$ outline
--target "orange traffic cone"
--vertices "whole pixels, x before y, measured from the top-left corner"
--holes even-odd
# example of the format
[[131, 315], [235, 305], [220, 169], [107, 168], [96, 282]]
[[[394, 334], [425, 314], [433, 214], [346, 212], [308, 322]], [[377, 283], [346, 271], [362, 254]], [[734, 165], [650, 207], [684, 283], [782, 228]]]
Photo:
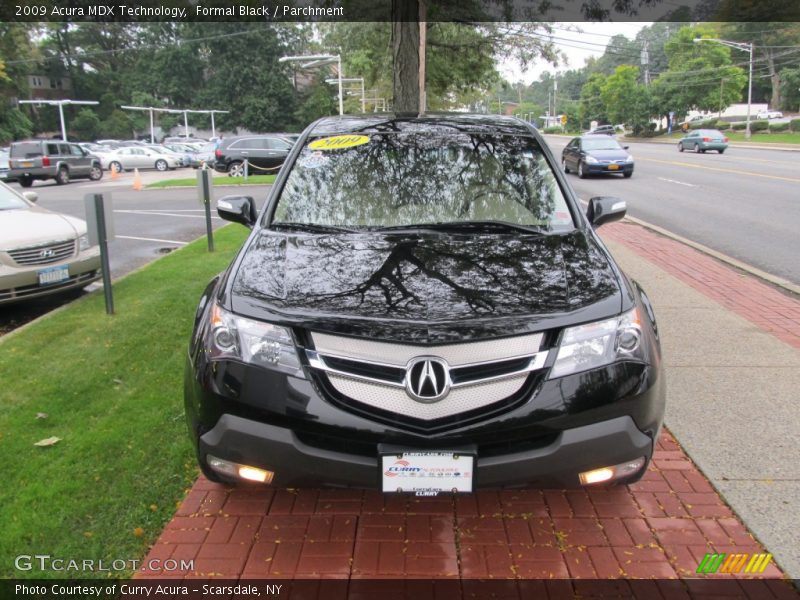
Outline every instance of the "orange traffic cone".
[[110, 180], [114, 180], [118, 179], [119, 175], [119, 171], [113, 166], [112, 165], [109, 169], [110, 173]]
[[134, 173], [133, 189], [137, 191], [141, 191], [143, 186], [140, 174], [137, 167]]

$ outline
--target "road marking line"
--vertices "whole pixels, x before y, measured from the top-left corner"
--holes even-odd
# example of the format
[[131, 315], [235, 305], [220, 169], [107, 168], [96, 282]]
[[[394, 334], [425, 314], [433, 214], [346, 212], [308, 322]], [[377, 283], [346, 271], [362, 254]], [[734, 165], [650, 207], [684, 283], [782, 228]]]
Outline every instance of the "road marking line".
[[661, 177], [658, 177], [658, 179], [664, 181], [681, 185], [691, 187], [698, 187], [696, 184], [692, 184], [675, 180], [665, 178]]
[[640, 159], [638, 161], [644, 161], [688, 167], [693, 168], [714, 171], [739, 174], [750, 175], [759, 177], [794, 182], [800, 182], [800, 179], [796, 178], [785, 177], [765, 174], [746, 171], [714, 167], [710, 167], [677, 161], [668, 161], [649, 158]]
[[[114, 210], [115, 213], [133, 214], [155, 216], [171, 216], [187, 218], [205, 219], [205, 215], [195, 215], [179, 214], [171, 212], [157, 212], [145, 210], [125, 210], [121, 209], [119, 210]], [[211, 219], [222, 220], [218, 217], [212, 216]]]
[[172, 240], [168, 240], [153, 238], [149, 238], [130, 236], [117, 235], [114, 237], [122, 239], [142, 241], [147, 241], [159, 243], [163, 243], [179, 245], [185, 245], [189, 243], [187, 242]]

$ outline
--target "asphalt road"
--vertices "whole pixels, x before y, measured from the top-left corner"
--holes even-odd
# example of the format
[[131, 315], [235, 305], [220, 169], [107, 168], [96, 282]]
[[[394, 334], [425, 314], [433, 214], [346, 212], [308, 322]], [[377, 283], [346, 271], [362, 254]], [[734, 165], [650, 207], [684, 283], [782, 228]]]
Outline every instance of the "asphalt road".
[[[678, 153], [677, 144], [629, 143], [629, 150], [636, 160], [633, 178], [623, 179], [621, 175], [591, 177], [583, 180], [572, 174], [567, 177], [582, 200], [601, 195], [619, 196], [627, 202], [629, 215], [658, 226], [796, 284], [800, 281], [800, 153], [772, 150], [729, 147], [723, 155], [710, 151], [705, 154]], [[549, 145], [558, 158], [570, 137], [546, 136]]]

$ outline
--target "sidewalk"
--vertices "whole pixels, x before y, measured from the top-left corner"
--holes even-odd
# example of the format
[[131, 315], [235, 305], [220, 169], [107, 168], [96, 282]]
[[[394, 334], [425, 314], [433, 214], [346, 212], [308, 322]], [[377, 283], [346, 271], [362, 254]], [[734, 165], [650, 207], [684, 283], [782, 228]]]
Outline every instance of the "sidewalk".
[[[643, 480], [631, 486], [608, 489], [484, 491], [454, 498], [386, 497], [375, 491], [343, 490], [228, 489], [199, 478], [148, 557], [195, 559], [194, 570], [170, 573], [171, 577], [276, 578], [373, 578], [520, 579], [657, 579], [634, 586], [636, 598], [701, 597], [707, 580], [745, 585], [743, 574], [697, 575], [696, 569], [706, 553], [773, 553], [775, 561], [759, 576], [758, 589], [737, 588], [734, 597], [796, 597], [775, 578], [800, 576], [796, 536], [800, 472], [795, 430], [800, 372], [800, 302], [681, 244], [629, 223], [618, 223], [599, 230], [623, 268], [647, 290], [656, 312], [663, 341], [668, 388], [667, 428], [659, 440], [654, 460]], [[165, 577], [162, 572], [140, 571], [138, 577]], [[679, 590], [663, 580], [678, 578]]]

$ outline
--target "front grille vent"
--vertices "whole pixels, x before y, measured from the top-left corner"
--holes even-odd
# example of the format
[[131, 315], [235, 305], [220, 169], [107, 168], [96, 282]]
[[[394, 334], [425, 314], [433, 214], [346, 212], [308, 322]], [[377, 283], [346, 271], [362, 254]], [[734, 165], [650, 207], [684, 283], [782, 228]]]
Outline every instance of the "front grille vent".
[[18, 265], [44, 265], [59, 262], [74, 255], [76, 244], [74, 239], [64, 241], [11, 250], [7, 252]]

